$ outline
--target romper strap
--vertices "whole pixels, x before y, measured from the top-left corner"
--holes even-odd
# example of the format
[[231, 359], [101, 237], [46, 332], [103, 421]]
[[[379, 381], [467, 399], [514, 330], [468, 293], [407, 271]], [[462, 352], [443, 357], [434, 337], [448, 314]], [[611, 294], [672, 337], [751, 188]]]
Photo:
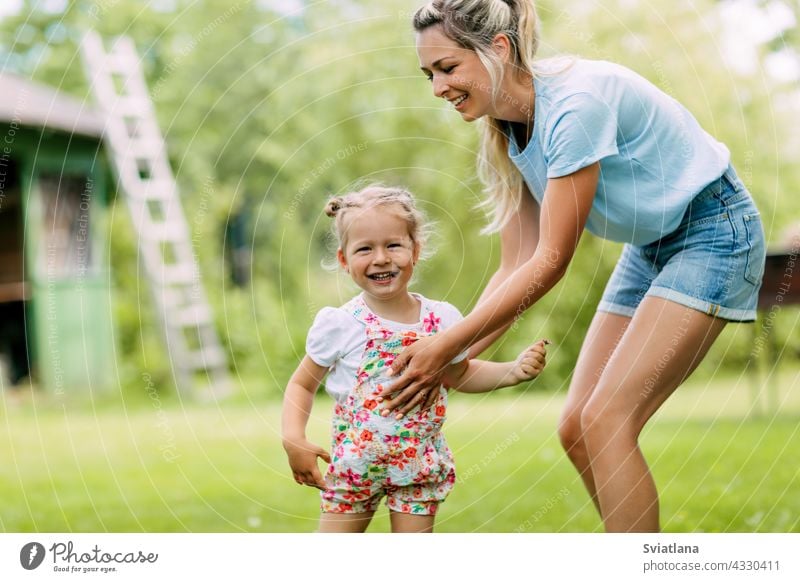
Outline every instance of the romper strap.
[[372, 327], [380, 325], [380, 320], [369, 308], [364, 301], [360, 294], [346, 303], [341, 308], [367, 327]]
[[[371, 311], [364, 301], [360, 294], [346, 303], [340, 308], [350, 314], [357, 320], [365, 325], [368, 329], [380, 328], [384, 327], [379, 317]], [[424, 329], [427, 333], [436, 333], [439, 328], [441, 320], [431, 308], [430, 302], [420, 299], [422, 304], [421, 309], [420, 320]]]

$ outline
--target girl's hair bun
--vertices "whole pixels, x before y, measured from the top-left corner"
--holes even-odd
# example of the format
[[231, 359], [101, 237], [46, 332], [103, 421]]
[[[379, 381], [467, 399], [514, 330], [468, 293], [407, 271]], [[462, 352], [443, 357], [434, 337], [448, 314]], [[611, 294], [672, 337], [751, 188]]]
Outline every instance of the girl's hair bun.
[[343, 198], [335, 196], [328, 200], [325, 208], [325, 212], [327, 216], [331, 217], [335, 217], [337, 213], [343, 206]]

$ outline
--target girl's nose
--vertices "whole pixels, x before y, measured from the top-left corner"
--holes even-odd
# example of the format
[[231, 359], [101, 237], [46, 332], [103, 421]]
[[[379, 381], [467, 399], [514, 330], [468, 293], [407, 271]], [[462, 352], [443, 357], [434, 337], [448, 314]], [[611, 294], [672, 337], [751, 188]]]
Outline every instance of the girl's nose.
[[388, 261], [388, 254], [381, 249], [377, 249], [373, 256], [373, 263], [378, 264], [382, 264]]

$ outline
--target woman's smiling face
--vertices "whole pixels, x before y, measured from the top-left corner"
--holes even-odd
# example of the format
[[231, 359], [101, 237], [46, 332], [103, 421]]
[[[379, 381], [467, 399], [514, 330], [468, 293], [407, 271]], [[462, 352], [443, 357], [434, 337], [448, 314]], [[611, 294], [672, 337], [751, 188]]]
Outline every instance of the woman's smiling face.
[[487, 114], [493, 113], [492, 84], [490, 75], [475, 51], [461, 47], [443, 33], [441, 25], [433, 25], [416, 34], [416, 46], [421, 69], [432, 82], [434, 95], [450, 102], [466, 121], [473, 121]]

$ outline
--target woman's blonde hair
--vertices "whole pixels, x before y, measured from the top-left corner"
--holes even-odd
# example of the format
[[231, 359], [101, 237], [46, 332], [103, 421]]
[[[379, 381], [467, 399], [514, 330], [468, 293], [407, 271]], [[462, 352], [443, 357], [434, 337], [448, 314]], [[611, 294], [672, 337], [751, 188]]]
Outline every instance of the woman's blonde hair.
[[372, 183], [361, 189], [339, 196], [333, 196], [326, 202], [325, 213], [334, 219], [332, 228], [334, 236], [340, 248], [344, 248], [347, 244], [348, 224], [348, 218], [363, 210], [379, 206], [395, 206], [397, 215], [407, 223], [409, 235], [418, 250], [425, 249], [431, 226], [424, 214], [417, 206], [413, 194], [405, 188], [394, 186], [387, 186], [377, 183]]
[[[535, 75], [534, 59], [539, 43], [537, 15], [532, 0], [432, 0], [417, 10], [413, 18], [414, 29], [419, 33], [432, 26], [440, 26], [443, 34], [464, 48], [474, 51], [488, 71], [492, 82], [494, 99], [498, 100], [504, 73], [504, 63], [492, 49], [493, 38], [502, 33], [508, 37], [511, 47], [511, 62], [517, 74]], [[523, 178], [508, 156], [508, 139], [501, 120], [486, 116], [483, 121], [478, 162], [478, 174], [489, 198], [481, 205], [489, 210], [490, 222], [483, 232], [496, 232], [504, 226], [519, 207], [524, 186]]]

